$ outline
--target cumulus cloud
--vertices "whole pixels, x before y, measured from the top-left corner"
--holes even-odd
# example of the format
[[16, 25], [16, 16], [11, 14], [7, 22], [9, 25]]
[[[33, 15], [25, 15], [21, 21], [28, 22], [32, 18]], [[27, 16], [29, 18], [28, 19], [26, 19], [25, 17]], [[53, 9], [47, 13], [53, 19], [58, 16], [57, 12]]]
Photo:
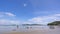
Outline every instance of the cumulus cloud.
[[55, 15], [44, 16], [40, 16], [32, 18], [33, 19], [28, 19], [28, 22], [33, 23], [44, 24], [51, 23], [49, 22], [60, 20], [60, 14], [53, 14]]

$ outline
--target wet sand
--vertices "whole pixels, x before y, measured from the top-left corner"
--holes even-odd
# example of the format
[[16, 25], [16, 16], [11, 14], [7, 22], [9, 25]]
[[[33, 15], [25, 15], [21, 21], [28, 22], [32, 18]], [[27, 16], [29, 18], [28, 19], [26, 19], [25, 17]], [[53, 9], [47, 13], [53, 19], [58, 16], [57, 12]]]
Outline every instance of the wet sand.
[[15, 31], [10, 32], [6, 32], [2, 34], [60, 34], [60, 30], [34, 30], [36, 31], [24, 32], [15, 32], [17, 31], [13, 32]]
[[[43, 28], [41, 27], [41, 28], [38, 28], [36, 27], [36, 28], [31, 28], [31, 29], [30, 28], [26, 30], [25, 29], [22, 30], [21, 29], [17, 29], [16, 30], [14, 29], [12, 31], [10, 31], [6, 29], [5, 31], [4, 30], [3, 31], [0, 30], [0, 34], [60, 34], [60, 27], [52, 28], [51, 27], [50, 28], [47, 28], [45, 27]], [[37, 29], [36, 29], [37, 28]], [[7, 30], [7, 31], [6, 30]]]

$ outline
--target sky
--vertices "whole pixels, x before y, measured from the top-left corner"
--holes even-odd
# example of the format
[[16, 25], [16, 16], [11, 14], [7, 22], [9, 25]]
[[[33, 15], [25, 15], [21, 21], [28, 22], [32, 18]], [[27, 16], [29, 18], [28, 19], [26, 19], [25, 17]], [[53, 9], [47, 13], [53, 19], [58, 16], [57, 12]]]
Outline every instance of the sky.
[[0, 24], [47, 24], [54, 21], [59, 21], [60, 19], [60, 0], [0, 0]]

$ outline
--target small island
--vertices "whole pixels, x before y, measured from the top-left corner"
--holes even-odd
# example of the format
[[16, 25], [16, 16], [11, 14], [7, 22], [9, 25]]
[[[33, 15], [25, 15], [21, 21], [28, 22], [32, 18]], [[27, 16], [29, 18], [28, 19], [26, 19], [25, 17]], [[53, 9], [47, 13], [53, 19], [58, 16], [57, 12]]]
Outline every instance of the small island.
[[60, 25], [60, 21], [55, 21], [53, 22], [46, 24], [48, 25]]
[[43, 26], [43, 24], [21, 24], [24, 26]]

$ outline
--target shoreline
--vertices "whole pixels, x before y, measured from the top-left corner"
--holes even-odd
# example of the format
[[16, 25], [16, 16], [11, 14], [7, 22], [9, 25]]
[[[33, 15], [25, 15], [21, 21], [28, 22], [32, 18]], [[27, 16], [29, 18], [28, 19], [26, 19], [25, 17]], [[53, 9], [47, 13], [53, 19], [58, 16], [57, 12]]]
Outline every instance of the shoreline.
[[23, 32], [13, 31], [9, 32], [5, 32], [2, 34], [60, 34], [60, 30], [33, 30], [35, 31]]

